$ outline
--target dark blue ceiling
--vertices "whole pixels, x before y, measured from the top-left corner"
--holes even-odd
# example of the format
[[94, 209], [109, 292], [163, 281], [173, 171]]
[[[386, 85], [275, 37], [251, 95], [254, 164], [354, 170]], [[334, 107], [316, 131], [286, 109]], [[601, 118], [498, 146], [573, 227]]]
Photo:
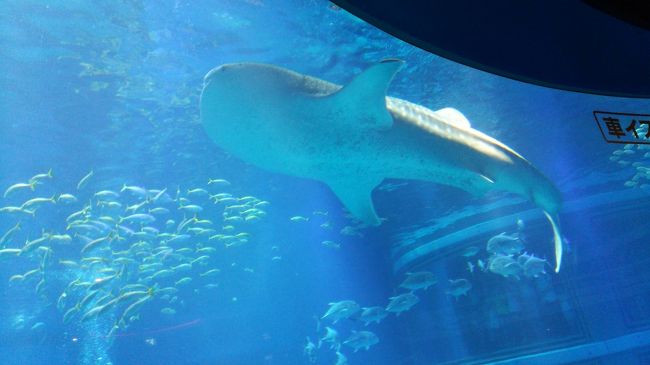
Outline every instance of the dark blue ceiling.
[[650, 98], [650, 1], [566, 0], [531, 1], [513, 0], [389, 0], [334, 0], [335, 4], [383, 30], [412, 44], [438, 55], [469, 66], [513, 79], [549, 87], [587, 93], [640, 98]]

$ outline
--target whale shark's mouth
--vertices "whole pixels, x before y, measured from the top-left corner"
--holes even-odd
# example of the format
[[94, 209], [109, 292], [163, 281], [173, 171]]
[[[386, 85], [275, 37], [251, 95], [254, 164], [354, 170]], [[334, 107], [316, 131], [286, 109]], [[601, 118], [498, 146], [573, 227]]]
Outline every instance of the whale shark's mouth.
[[224, 68], [228, 65], [221, 65], [211, 70], [204, 76], [203, 81], [203, 87], [207, 86], [211, 80], [217, 74], [220, 72], [224, 71]]

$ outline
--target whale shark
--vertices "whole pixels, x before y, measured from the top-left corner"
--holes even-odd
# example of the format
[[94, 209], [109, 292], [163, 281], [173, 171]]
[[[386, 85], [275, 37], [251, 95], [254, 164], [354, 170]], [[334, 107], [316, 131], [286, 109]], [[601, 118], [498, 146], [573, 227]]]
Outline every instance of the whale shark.
[[414, 103], [386, 95], [388, 87], [404, 62], [397, 59], [385, 59], [369, 67], [343, 86], [273, 65], [257, 63], [235, 63], [218, 66], [205, 75], [200, 100], [201, 123], [210, 139], [228, 153], [244, 161], [270, 171], [316, 180], [327, 184], [351, 214], [367, 224], [376, 226], [382, 223], [373, 206], [372, 191], [385, 179], [418, 180], [453, 186], [479, 196], [491, 190], [503, 190], [525, 197], [541, 209], [552, 226], [556, 260], [555, 272], [559, 272], [562, 254], [562, 241], [558, 216], [562, 202], [561, 195], [552, 182], [522, 156], [501, 142], [473, 128], [467, 118], [455, 108], [445, 108], [435, 111]]

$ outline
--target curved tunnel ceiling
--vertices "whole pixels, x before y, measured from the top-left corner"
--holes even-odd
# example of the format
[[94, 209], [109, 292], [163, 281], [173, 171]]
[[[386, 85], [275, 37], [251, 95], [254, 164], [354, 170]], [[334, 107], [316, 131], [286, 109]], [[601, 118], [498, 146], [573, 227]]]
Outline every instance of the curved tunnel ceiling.
[[650, 98], [650, 1], [614, 0], [578, 0], [534, 1], [500, 0], [487, 2], [480, 0], [382, 0], [334, 0], [335, 4], [379, 28], [407, 42], [438, 55], [465, 65], [509, 78], [548, 87], [580, 92], [623, 97]]

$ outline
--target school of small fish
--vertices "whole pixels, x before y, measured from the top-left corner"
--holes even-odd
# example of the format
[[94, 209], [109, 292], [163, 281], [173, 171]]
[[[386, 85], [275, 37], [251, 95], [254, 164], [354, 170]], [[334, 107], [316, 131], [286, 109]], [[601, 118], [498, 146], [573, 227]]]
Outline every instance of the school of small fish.
[[[157, 302], [162, 316], [174, 316], [184, 305], [184, 292], [191, 282], [207, 289], [218, 288], [221, 270], [212, 259], [218, 252], [247, 244], [251, 238], [250, 225], [264, 218], [269, 202], [252, 196], [237, 196], [222, 190], [231, 184], [225, 179], [210, 179], [205, 186], [170, 192], [168, 188], [154, 189], [124, 184], [116, 189], [87, 192], [95, 173], [91, 171], [80, 179], [74, 192], [39, 196], [41, 187], [54, 177], [50, 170], [8, 187], [3, 196], [5, 203], [0, 212], [16, 222], [0, 237], [0, 260], [20, 260], [32, 265], [32, 269], [11, 276], [8, 281], [13, 286], [33, 289], [38, 296], [55, 304], [65, 323], [90, 321], [111, 313], [107, 318], [116, 318], [107, 336], [109, 340], [138, 320], [140, 310], [149, 303]], [[303, 351], [311, 363], [316, 361], [318, 351], [325, 346], [334, 353], [338, 365], [347, 364], [347, 358], [342, 351], [342, 344], [356, 352], [361, 349], [368, 350], [379, 342], [378, 336], [364, 327], [373, 323], [378, 324], [391, 313], [398, 317], [421, 301], [415, 292], [427, 289], [439, 281], [430, 271], [407, 272], [398, 288], [406, 291], [388, 298], [387, 304], [363, 307], [353, 300], [331, 302], [325, 314], [319, 317], [315, 344], [309, 337]], [[490, 238], [485, 249], [490, 255], [486, 260], [467, 261], [468, 269], [473, 274], [475, 267], [507, 278], [536, 277], [545, 274], [546, 260], [524, 252], [523, 221], [517, 221], [518, 231], [513, 234], [501, 233]], [[26, 220], [35, 221], [39, 211], [54, 207], [68, 217], [50, 227], [42, 227], [40, 236], [19, 238]], [[473, 286], [467, 278], [449, 279], [445, 293], [456, 299], [467, 294]], [[347, 319], [359, 320], [365, 329], [352, 330], [343, 340], [335, 326], [338, 322]], [[297, 215], [289, 218], [290, 223], [303, 224], [314, 218], [327, 219], [328, 212], [314, 211], [312, 217]], [[461, 257], [469, 260], [481, 252], [480, 248], [471, 245], [462, 250]], [[359, 227], [345, 226], [339, 234], [353, 236], [362, 235]], [[322, 245], [327, 248], [338, 250], [342, 244], [332, 240], [323, 240]], [[319, 227], [330, 230], [329, 221], [325, 220]], [[39, 322], [37, 330], [41, 331], [45, 324]], [[321, 321], [327, 321], [328, 325], [321, 329]], [[272, 261], [281, 260], [281, 256], [273, 256]], [[65, 277], [65, 286], [59, 283]]]
[[[609, 160], [625, 168], [634, 168], [632, 177], [623, 183], [624, 186], [630, 188], [638, 188], [650, 193], [650, 144], [624, 144], [623, 148], [613, 151]], [[644, 124], [637, 128], [637, 133], [642, 141], [650, 141], [644, 137], [648, 134], [648, 125]]]
[[[265, 217], [269, 202], [252, 196], [237, 196], [222, 190], [231, 184], [223, 179], [210, 179], [205, 186], [171, 192], [167, 188], [153, 189], [126, 184], [114, 190], [89, 191], [95, 175], [92, 170], [82, 178], [73, 190], [47, 197], [39, 195], [54, 177], [51, 170], [6, 188], [3, 197], [5, 205], [0, 210], [4, 220], [13, 220], [12, 226], [0, 238], [0, 261], [10, 261], [32, 268], [9, 277], [11, 287], [32, 290], [47, 302], [55, 304], [64, 324], [91, 321], [103, 316], [116, 319], [106, 337], [109, 341], [139, 318], [140, 309], [153, 302], [162, 307], [160, 315], [173, 316], [183, 307], [189, 284], [194, 288], [214, 289], [219, 286], [220, 269], [215, 262], [216, 255], [226, 255], [229, 249], [245, 245], [251, 240], [250, 226]], [[22, 226], [40, 224], [39, 213], [47, 209], [55, 209], [60, 221], [43, 220], [48, 225], [28, 231], [41, 233], [32, 237]], [[40, 323], [35, 330], [41, 330], [45, 324]], [[253, 272], [251, 268], [243, 270]]]
[[[510, 234], [503, 232], [491, 237], [488, 241], [485, 250], [491, 255], [485, 259], [478, 258], [475, 265], [471, 260], [466, 262], [468, 270], [472, 275], [477, 267], [481, 272], [489, 272], [503, 277], [518, 280], [522, 277], [531, 278], [536, 278], [546, 274], [546, 267], [550, 265], [547, 260], [525, 252], [521, 253], [525, 248], [524, 222], [520, 218], [517, 222], [517, 232]], [[464, 258], [468, 259], [478, 254], [482, 250], [475, 246], [468, 246], [460, 253]]]
[[[336, 365], [347, 364], [347, 358], [341, 350], [342, 344], [356, 352], [361, 349], [368, 350], [373, 346], [379, 343], [379, 337], [373, 332], [365, 329], [351, 330], [349, 335], [344, 339], [339, 335], [339, 331], [334, 326], [340, 321], [350, 319], [358, 320], [364, 324], [364, 328], [373, 323], [378, 324], [391, 313], [398, 317], [403, 313], [408, 311], [420, 301], [415, 292], [419, 290], [426, 290], [431, 286], [437, 283], [437, 279], [431, 272], [425, 271], [406, 273], [404, 279], [398, 287], [409, 291], [388, 298], [387, 306], [379, 305], [362, 307], [354, 300], [343, 300], [329, 303], [329, 308], [317, 321], [316, 333], [317, 343], [313, 342], [310, 337], [306, 337], [306, 343], [304, 347], [304, 353], [310, 363], [315, 363], [318, 358], [318, 351], [325, 345], [336, 354]], [[321, 321], [329, 322], [328, 326], [321, 328]]]
[[[313, 364], [317, 361], [320, 349], [326, 347], [336, 354], [336, 365], [347, 364], [347, 358], [341, 351], [342, 345], [349, 347], [355, 352], [361, 349], [368, 350], [379, 342], [378, 336], [369, 330], [352, 330], [345, 340], [334, 326], [341, 321], [350, 319], [362, 322], [365, 327], [373, 323], [378, 324], [391, 313], [398, 317], [403, 313], [407, 312], [420, 302], [420, 297], [415, 294], [419, 290], [425, 291], [430, 287], [438, 283], [436, 276], [428, 271], [406, 272], [398, 288], [407, 291], [388, 298], [388, 305], [361, 307], [356, 301], [348, 299], [330, 303], [326, 313], [317, 319], [315, 342], [308, 335], [303, 351], [309, 362]], [[460, 257], [466, 261], [468, 271], [473, 275], [477, 266], [481, 272], [489, 272], [507, 278], [519, 280], [522, 276], [528, 278], [537, 278], [546, 273], [545, 268], [550, 265], [546, 260], [524, 252], [525, 244], [524, 221], [517, 219], [517, 233], [511, 234], [503, 232], [488, 239], [485, 249], [490, 255], [486, 260], [478, 259], [475, 264], [470, 260], [482, 251], [480, 247], [470, 246], [461, 249]], [[463, 296], [467, 296], [473, 284], [466, 278], [448, 279], [445, 294], [456, 300]], [[321, 321], [328, 321], [329, 325], [321, 328]]]

